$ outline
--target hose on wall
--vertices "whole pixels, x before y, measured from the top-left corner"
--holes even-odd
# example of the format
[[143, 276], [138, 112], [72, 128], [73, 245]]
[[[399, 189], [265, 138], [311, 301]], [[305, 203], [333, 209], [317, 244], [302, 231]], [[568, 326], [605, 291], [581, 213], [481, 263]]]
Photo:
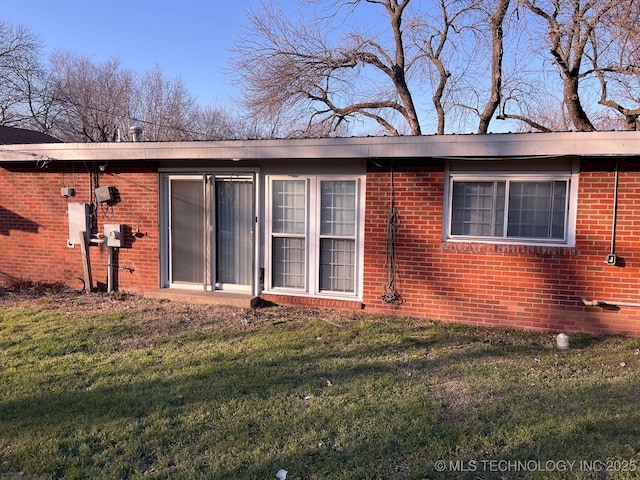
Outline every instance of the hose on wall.
[[391, 167], [391, 189], [390, 208], [388, 213], [386, 235], [387, 233], [386, 254], [386, 261], [387, 275], [385, 289], [381, 299], [388, 304], [402, 304], [403, 300], [396, 287], [397, 263], [396, 259], [397, 243], [397, 235], [400, 224], [400, 219], [399, 214], [395, 206], [394, 177], [393, 164]]

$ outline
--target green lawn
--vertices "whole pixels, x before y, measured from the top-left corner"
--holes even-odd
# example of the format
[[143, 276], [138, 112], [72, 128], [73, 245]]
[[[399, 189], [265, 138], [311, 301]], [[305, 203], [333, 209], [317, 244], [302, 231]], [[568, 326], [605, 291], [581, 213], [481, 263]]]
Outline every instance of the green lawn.
[[273, 307], [249, 311], [231, 308], [189, 306], [120, 296], [94, 294], [42, 296], [27, 302], [7, 302], [0, 296], [0, 479], [63, 479], [273, 479], [281, 467], [289, 471], [287, 479], [500, 478], [640, 478], [640, 339], [570, 336], [571, 349], [556, 351], [554, 334], [481, 329], [408, 318]]

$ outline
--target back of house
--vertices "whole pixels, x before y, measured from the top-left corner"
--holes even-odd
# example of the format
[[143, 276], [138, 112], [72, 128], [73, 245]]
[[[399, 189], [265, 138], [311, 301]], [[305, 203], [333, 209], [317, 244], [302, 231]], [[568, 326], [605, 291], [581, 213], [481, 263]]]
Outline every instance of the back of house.
[[197, 301], [215, 298], [223, 302], [266, 300], [274, 303], [350, 309], [431, 318], [437, 320], [535, 330], [640, 335], [640, 244], [636, 227], [640, 218], [640, 134], [636, 132], [559, 133], [343, 138], [196, 142], [141, 142], [82, 144], [48, 143], [4, 145], [0, 157], [0, 281], [6, 283], [20, 279], [66, 283], [70, 288], [128, 292], [144, 295], [172, 295]]

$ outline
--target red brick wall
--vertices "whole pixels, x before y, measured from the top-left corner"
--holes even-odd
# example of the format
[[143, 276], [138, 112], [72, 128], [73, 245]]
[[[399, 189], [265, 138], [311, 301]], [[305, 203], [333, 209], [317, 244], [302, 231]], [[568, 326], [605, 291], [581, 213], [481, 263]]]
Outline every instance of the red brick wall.
[[[394, 175], [395, 203], [401, 222], [397, 237], [397, 289], [404, 302], [390, 305], [381, 301], [388, 275], [385, 267], [386, 233], [391, 187], [390, 171], [371, 170], [367, 176], [363, 303], [270, 296], [267, 300], [334, 308], [363, 308], [367, 312], [382, 312], [478, 325], [514, 327], [535, 330], [640, 335], [640, 308], [621, 306], [618, 310], [583, 306], [582, 298], [640, 304], [640, 241], [637, 227], [640, 223], [640, 168], [621, 161], [616, 252], [623, 260], [619, 266], [607, 266], [604, 262], [610, 250], [614, 192], [614, 159], [608, 163], [583, 161], [581, 166], [575, 248], [521, 246], [442, 242], [444, 180], [443, 165], [435, 162], [432, 168], [396, 168]], [[65, 283], [74, 288], [81, 288], [83, 273], [80, 247], [67, 248], [68, 227], [67, 202], [90, 202], [90, 173], [85, 165], [52, 163], [44, 170], [27, 163], [0, 167], [0, 282], [6, 283], [8, 277]], [[159, 251], [158, 244], [158, 181], [156, 165], [135, 166], [110, 163], [106, 173], [100, 174], [100, 185], [117, 187], [121, 202], [109, 208], [97, 208], [97, 232], [103, 232], [103, 223], [123, 223], [126, 227], [126, 245], [116, 253], [116, 289], [140, 294], [158, 286]], [[107, 248], [94, 246], [90, 250], [94, 284], [107, 288]], [[60, 195], [61, 186], [76, 187], [76, 196], [68, 199]], [[138, 237], [131, 235], [139, 229], [145, 235]]]
[[[35, 163], [0, 166], [0, 283], [9, 283], [9, 277], [27, 280], [49, 282], [62, 282], [73, 288], [82, 289], [84, 276], [80, 245], [70, 248], [66, 244], [69, 237], [67, 203], [91, 203], [90, 181], [93, 165], [78, 163], [52, 163], [42, 169], [35, 167]], [[125, 246], [114, 253], [115, 269], [114, 282], [118, 290], [138, 293], [158, 286], [158, 192], [157, 167], [153, 165], [119, 167], [117, 163], [110, 163], [105, 173], [99, 175], [99, 185], [116, 187], [121, 201], [113, 206], [100, 205], [97, 209], [97, 225], [94, 224], [94, 233], [103, 231], [103, 223], [121, 223], [125, 225]], [[107, 288], [107, 247], [93, 246], [89, 249], [94, 287]], [[76, 196], [67, 198], [61, 195], [62, 186], [76, 187]], [[145, 236], [133, 237], [138, 228]]]
[[315, 307], [342, 310], [360, 310], [364, 308], [363, 303], [358, 301], [331, 299], [286, 295], [272, 294], [264, 294], [260, 296], [265, 301], [283, 305], [295, 306]]
[[365, 311], [394, 313], [476, 325], [513, 327], [536, 330], [640, 335], [640, 308], [623, 306], [616, 310], [584, 306], [581, 298], [640, 303], [640, 241], [638, 229], [640, 222], [640, 173], [629, 165], [621, 165], [616, 252], [624, 261], [624, 266], [608, 266], [604, 262], [610, 250], [614, 189], [613, 159], [607, 166], [584, 161], [581, 166], [575, 248], [541, 247], [442, 242], [444, 172], [407, 169], [394, 172], [395, 204], [402, 222], [397, 235], [397, 288], [404, 302], [399, 304], [388, 305], [382, 301], [387, 275], [385, 266], [386, 228], [391, 185], [389, 172], [369, 172], [367, 179], [367, 205], [365, 251]]

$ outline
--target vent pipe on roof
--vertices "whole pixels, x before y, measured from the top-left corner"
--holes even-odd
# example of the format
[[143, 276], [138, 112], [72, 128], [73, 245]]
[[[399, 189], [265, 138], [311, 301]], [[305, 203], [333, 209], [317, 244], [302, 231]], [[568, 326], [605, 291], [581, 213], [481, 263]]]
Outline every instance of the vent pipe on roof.
[[130, 129], [131, 140], [134, 142], [139, 142], [141, 141], [142, 129], [140, 126], [131, 126]]

